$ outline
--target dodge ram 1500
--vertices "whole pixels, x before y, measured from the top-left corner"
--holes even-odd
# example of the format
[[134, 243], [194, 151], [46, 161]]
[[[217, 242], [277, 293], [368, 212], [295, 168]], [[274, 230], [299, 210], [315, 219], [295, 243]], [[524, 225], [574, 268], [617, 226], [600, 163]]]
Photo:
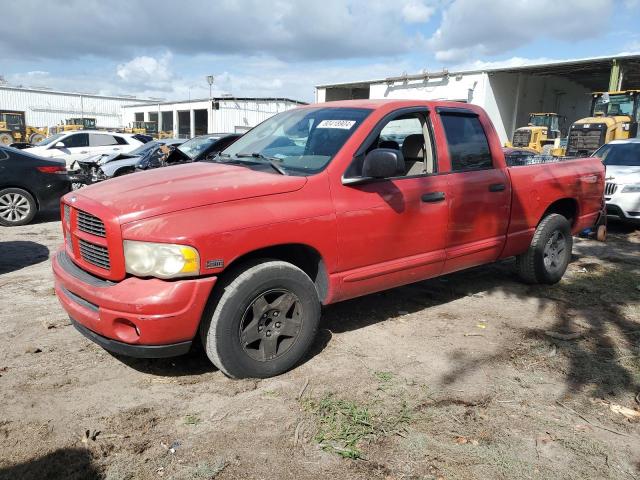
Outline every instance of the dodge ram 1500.
[[525, 282], [552, 284], [561, 280], [571, 256], [572, 235], [594, 225], [603, 214], [604, 167], [598, 158], [569, 159], [552, 163], [507, 167], [498, 136], [485, 112], [476, 106], [451, 102], [360, 100], [310, 105], [281, 113], [258, 125], [212, 160], [117, 178], [67, 194], [62, 201], [64, 244], [53, 259], [56, 293], [79, 332], [110, 351], [130, 356], [159, 357], [184, 354], [198, 338], [211, 361], [230, 377], [266, 377], [283, 373], [301, 360], [313, 342], [324, 305], [515, 256], [517, 269]]

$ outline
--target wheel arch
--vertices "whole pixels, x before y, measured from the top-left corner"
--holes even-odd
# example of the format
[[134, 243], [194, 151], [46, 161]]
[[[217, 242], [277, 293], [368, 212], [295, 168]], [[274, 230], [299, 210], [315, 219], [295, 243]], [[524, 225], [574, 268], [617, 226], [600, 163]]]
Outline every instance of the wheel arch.
[[0, 185], [0, 190], [11, 188], [14, 188], [23, 190], [29, 193], [34, 199], [36, 203], [36, 207], [38, 212], [40, 209], [40, 200], [38, 196], [29, 188], [21, 185], [11, 184], [2, 184], [4, 185]]
[[559, 214], [565, 217], [570, 222], [571, 226], [574, 226], [579, 213], [579, 209], [577, 200], [573, 198], [567, 197], [556, 200], [548, 206], [539, 220], [538, 224], [546, 217], [551, 214]]
[[221, 275], [223, 275], [249, 261], [260, 259], [273, 259], [287, 262], [299, 268], [309, 276], [315, 285], [319, 300], [322, 302], [327, 298], [329, 286], [329, 279], [325, 263], [322, 256], [318, 250], [306, 244], [294, 243], [286, 244], [275, 245], [258, 249], [248, 252], [237, 257], [226, 267]]

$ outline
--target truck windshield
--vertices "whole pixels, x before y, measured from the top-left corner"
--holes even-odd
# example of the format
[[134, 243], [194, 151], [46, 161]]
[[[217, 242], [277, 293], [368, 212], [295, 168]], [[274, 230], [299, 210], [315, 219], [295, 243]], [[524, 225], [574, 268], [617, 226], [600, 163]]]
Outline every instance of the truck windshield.
[[292, 109], [272, 117], [250, 131], [222, 152], [218, 160], [223, 162], [227, 159], [252, 157], [257, 158], [267, 158], [288, 172], [302, 174], [312, 174], [321, 171], [330, 161], [370, 113], [371, 109], [355, 108], [325, 107], [315, 108]]
[[622, 143], [620, 144], [607, 144], [603, 146], [594, 153], [593, 156], [601, 158], [606, 166], [640, 166], [640, 143]]
[[599, 114], [607, 116], [626, 115], [630, 115], [633, 113], [634, 101], [634, 96], [627, 94], [616, 94], [608, 96], [608, 103], [605, 96], [599, 96], [596, 100], [594, 106], [594, 115]]

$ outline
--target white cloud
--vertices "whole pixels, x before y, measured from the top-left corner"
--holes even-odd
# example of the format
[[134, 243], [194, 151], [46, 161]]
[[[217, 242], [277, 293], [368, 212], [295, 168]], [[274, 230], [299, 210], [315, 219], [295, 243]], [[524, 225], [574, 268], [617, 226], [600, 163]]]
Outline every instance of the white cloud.
[[[52, 2], [41, 0], [22, 0], [3, 5], [2, 15], [3, 23], [0, 39], [0, 58], [64, 58], [69, 59], [87, 56], [116, 59], [170, 50], [177, 55], [216, 54], [268, 55], [289, 61], [358, 58], [409, 53], [414, 45], [413, 34], [406, 30], [406, 22], [419, 22], [428, 18], [431, 9], [421, 0], [292, 0], [221, 0], [214, 2], [207, 0], [141, 0], [132, 4], [129, 0], [71, 0]], [[30, 16], [24, 12], [39, 12]]]
[[429, 45], [434, 52], [437, 60], [450, 63], [461, 62], [474, 57], [499, 54], [515, 49], [538, 39], [545, 39], [545, 44], [550, 45], [553, 40], [574, 41], [596, 37], [606, 30], [605, 26], [613, 8], [612, 0], [538, 0], [534, 2], [522, 0], [454, 0], [444, 11], [441, 25], [429, 40]]
[[402, 16], [407, 23], [426, 23], [435, 12], [435, 8], [429, 5], [426, 5], [423, 1], [417, 0], [411, 0], [402, 7]]
[[120, 80], [132, 84], [147, 84], [160, 85], [165, 84], [173, 79], [173, 75], [170, 68], [170, 63], [172, 56], [168, 51], [159, 58], [144, 56], [136, 57], [125, 63], [117, 66], [116, 73]]

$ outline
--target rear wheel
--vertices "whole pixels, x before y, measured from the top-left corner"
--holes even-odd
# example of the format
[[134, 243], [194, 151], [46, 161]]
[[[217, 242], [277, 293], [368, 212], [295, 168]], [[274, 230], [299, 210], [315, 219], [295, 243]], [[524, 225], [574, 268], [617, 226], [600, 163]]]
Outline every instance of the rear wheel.
[[7, 188], [0, 191], [0, 225], [7, 226], [15, 226], [24, 225], [30, 222], [35, 216], [37, 212], [37, 205], [34, 198], [29, 192], [18, 188]]
[[314, 284], [303, 271], [291, 264], [275, 260], [264, 260], [250, 263], [232, 273], [217, 287], [200, 327], [202, 341], [209, 358], [226, 375], [236, 378], [264, 378], [278, 375], [294, 367], [302, 358], [313, 343], [320, 319], [320, 304]]
[[10, 134], [6, 133], [0, 133], [0, 144], [7, 145], [14, 143], [13, 137]]
[[541, 221], [536, 229], [529, 249], [523, 254], [517, 257], [516, 263], [519, 275], [525, 283], [553, 284], [559, 282], [565, 272], [571, 257], [572, 241], [570, 223], [564, 216], [557, 214], [550, 214]]

